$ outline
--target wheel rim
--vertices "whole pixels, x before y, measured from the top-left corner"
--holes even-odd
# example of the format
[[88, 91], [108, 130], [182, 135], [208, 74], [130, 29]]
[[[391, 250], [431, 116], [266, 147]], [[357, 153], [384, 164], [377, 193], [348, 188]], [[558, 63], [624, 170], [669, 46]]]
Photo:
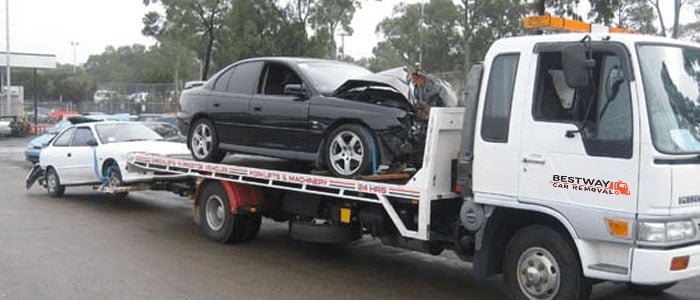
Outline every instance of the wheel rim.
[[213, 144], [213, 137], [211, 128], [206, 124], [203, 123], [196, 126], [193, 132], [191, 142], [191, 148], [193, 152], [194, 156], [200, 159], [205, 158], [211, 152]]
[[225, 219], [225, 207], [222, 199], [219, 196], [213, 195], [207, 199], [207, 203], [205, 208], [206, 216], [206, 220], [208, 225], [212, 230], [216, 231], [220, 230], [223, 226]]
[[523, 252], [518, 260], [517, 267], [517, 278], [520, 289], [529, 299], [538, 300], [551, 300], [557, 296], [560, 286], [560, 270], [557, 262], [553, 255], [546, 249], [539, 247], [532, 247]]
[[118, 170], [115, 170], [115, 168], [110, 168], [109, 170], [110, 174], [109, 175], [108, 182], [111, 187], [118, 187], [122, 185], [121, 183], [121, 179], [118, 174]]
[[343, 175], [351, 175], [361, 168], [363, 162], [364, 148], [361, 140], [357, 134], [349, 131], [343, 131], [335, 136], [329, 148], [329, 154], [331, 166], [334, 170], [336, 172]]
[[56, 181], [56, 175], [53, 171], [49, 171], [47, 175], [47, 188], [49, 192], [50, 193], [54, 193], [58, 185]]

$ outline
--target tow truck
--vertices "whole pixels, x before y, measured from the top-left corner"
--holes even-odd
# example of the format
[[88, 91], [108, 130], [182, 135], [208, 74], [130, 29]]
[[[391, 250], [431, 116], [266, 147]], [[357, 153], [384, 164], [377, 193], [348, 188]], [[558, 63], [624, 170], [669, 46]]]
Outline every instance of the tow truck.
[[294, 239], [322, 243], [344, 243], [369, 235], [380, 239], [384, 244], [437, 255], [446, 250], [454, 251], [461, 259], [473, 262], [473, 271], [480, 276], [502, 274], [509, 293], [516, 299], [588, 299], [592, 284], [605, 281], [625, 283], [635, 290], [661, 292], [681, 280], [700, 275], [700, 184], [698, 81], [700, 70], [700, 50], [699, 45], [670, 39], [626, 33], [622, 30], [548, 16], [526, 18], [526, 29], [560, 33], [536, 34], [501, 39], [493, 42], [482, 64], [474, 65], [468, 73], [466, 103], [463, 108], [433, 108], [430, 113], [422, 167], [403, 182], [377, 182], [231, 164], [217, 164], [138, 153], [129, 154], [129, 171], [189, 174], [199, 182], [192, 192], [195, 219], [209, 238], [222, 242], [242, 243], [256, 238], [263, 217], [289, 223], [289, 233]]

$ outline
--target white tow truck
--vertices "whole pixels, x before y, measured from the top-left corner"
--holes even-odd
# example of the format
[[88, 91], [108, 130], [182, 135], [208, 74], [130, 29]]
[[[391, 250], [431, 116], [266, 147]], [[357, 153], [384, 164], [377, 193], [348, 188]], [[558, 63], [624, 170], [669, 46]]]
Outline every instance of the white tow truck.
[[128, 170], [188, 174], [200, 180], [193, 194], [195, 217], [208, 237], [223, 242], [244, 242], [256, 237], [263, 216], [279, 221], [288, 221], [292, 238], [313, 242], [336, 243], [352, 241], [366, 234], [380, 238], [384, 244], [435, 254], [447, 249], [456, 252], [460, 258], [472, 262], [476, 275], [487, 276], [502, 273], [509, 293], [516, 299], [587, 299], [593, 283], [604, 281], [628, 283], [631, 288], [659, 292], [684, 279], [700, 275], [700, 107], [700, 48], [695, 44], [664, 38], [616, 32], [618, 30], [550, 17], [527, 18], [525, 26], [532, 29], [582, 31], [575, 33], [526, 36], [500, 39], [491, 46], [483, 64], [474, 66], [469, 73], [466, 108], [432, 108], [422, 167], [404, 183], [381, 183], [227, 164], [216, 164], [171, 158], [145, 153], [131, 153]]

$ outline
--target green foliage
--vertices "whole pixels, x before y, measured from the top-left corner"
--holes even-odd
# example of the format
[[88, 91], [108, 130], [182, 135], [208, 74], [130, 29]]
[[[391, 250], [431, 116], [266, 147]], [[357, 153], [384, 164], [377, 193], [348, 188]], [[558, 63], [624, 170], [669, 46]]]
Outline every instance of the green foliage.
[[[79, 68], [74, 74], [72, 65], [59, 65], [53, 70], [43, 70], [37, 71], [36, 84], [37, 89], [36, 93], [38, 100], [57, 100], [61, 99], [74, 102], [83, 101], [89, 101], [96, 89], [96, 82], [94, 78]], [[25, 86], [25, 99], [33, 99], [35, 94], [34, 85], [34, 75], [33, 70], [21, 69], [13, 70], [13, 84]]]

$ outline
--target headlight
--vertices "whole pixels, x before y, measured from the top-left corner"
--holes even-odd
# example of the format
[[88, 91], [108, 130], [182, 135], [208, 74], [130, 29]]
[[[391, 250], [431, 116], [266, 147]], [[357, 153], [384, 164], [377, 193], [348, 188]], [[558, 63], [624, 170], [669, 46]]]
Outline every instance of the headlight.
[[694, 238], [696, 234], [693, 222], [688, 220], [682, 221], [671, 221], [667, 222], [645, 221], [638, 222], [638, 240], [652, 242], [672, 242], [685, 240]]

